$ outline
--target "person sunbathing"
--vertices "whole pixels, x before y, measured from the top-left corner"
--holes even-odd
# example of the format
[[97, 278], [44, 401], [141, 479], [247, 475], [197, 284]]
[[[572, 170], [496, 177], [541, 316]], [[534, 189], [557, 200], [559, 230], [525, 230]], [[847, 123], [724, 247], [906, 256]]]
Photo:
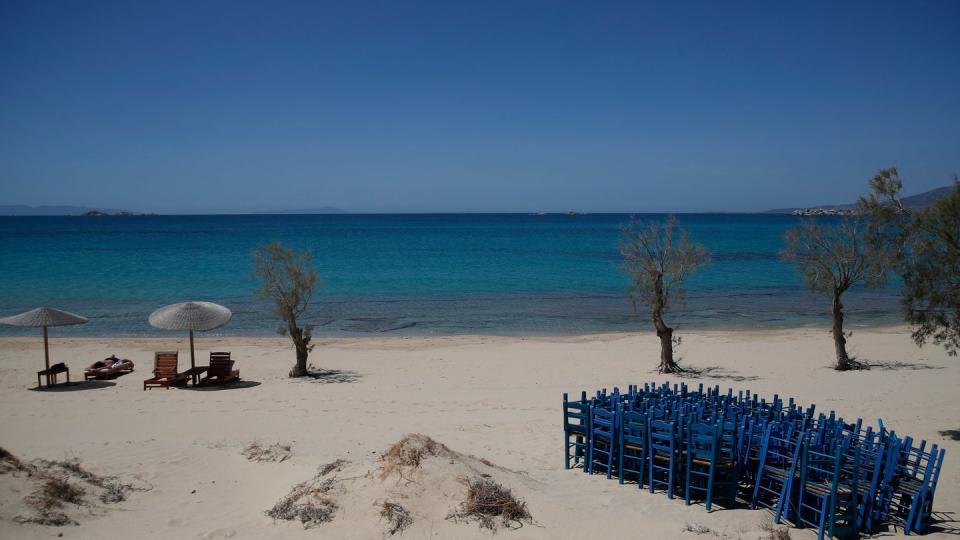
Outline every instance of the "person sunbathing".
[[96, 362], [85, 370], [85, 378], [105, 378], [119, 373], [125, 371], [133, 371], [133, 362], [128, 359], [117, 358], [114, 354], [112, 356]]

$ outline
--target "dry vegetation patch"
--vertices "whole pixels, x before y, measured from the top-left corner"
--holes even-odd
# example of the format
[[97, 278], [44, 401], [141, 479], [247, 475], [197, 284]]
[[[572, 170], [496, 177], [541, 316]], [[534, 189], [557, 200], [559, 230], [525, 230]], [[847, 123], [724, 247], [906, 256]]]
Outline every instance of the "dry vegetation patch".
[[249, 461], [258, 462], [284, 462], [292, 457], [292, 447], [288, 444], [277, 443], [269, 445], [263, 445], [256, 441], [254, 441], [244, 449], [242, 453]]
[[381, 479], [385, 479], [395, 471], [403, 478], [405, 468], [407, 471], [418, 469], [426, 458], [431, 457], [444, 456], [451, 457], [457, 454], [444, 445], [425, 435], [419, 434], [409, 434], [391, 446], [381, 457], [382, 464]]
[[305, 529], [317, 526], [330, 521], [334, 518], [339, 506], [333, 496], [341, 486], [336, 477], [324, 478], [322, 471], [309, 481], [295, 485], [288, 494], [279, 500], [266, 514], [273, 519], [293, 521], [299, 521]]
[[388, 501], [384, 501], [381, 505], [380, 518], [387, 520], [388, 528], [384, 535], [388, 537], [402, 532], [414, 523], [414, 519], [408, 510], [398, 503]]
[[467, 495], [461, 506], [459, 511], [450, 514], [447, 519], [468, 521], [476, 520], [481, 528], [485, 528], [495, 531], [497, 527], [495, 518], [499, 518], [503, 526], [510, 528], [521, 528], [524, 522], [532, 522], [532, 517], [524, 501], [515, 497], [511, 490], [488, 478], [476, 477], [465, 481], [467, 488]]
[[[320, 466], [312, 478], [296, 485], [265, 514], [275, 519], [297, 521], [308, 528], [334, 521], [326, 527], [333, 534], [357, 527], [377, 527], [384, 538], [406, 534], [434, 536], [433, 526], [442, 522], [448, 537], [457, 537], [448, 530], [457, 529], [456, 523], [475, 522], [492, 532], [504, 527], [515, 528], [533, 522], [526, 503], [501, 484], [526, 483], [532, 481], [521, 473], [502, 468], [484, 459], [455, 451], [426, 435], [410, 434], [393, 444], [378, 456], [360, 453], [370, 457], [351, 462], [340, 459]], [[338, 516], [350, 516], [350, 524], [340, 520]], [[428, 525], [430, 530], [417, 530]]]
[[[9, 475], [14, 482], [10, 485], [19, 484], [15, 491], [30, 490], [29, 494], [19, 500], [23, 511], [12, 518], [19, 523], [31, 523], [54, 526], [75, 525], [79, 523], [71, 516], [82, 510], [87, 514], [98, 507], [96, 501], [106, 504], [121, 502], [126, 499], [126, 494], [131, 491], [146, 491], [150, 487], [137, 487], [116, 477], [97, 475], [85, 469], [76, 457], [58, 461], [38, 459], [27, 462], [21, 460], [5, 449], [0, 448], [0, 475]], [[15, 497], [12, 504], [18, 504]]]

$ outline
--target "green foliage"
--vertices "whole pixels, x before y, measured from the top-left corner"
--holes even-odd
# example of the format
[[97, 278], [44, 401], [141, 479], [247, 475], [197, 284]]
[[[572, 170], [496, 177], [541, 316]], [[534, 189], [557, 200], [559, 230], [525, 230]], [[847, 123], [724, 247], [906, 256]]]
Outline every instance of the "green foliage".
[[873, 191], [869, 197], [861, 200], [861, 206], [872, 218], [872, 242], [889, 244], [896, 247], [895, 267], [903, 282], [902, 299], [905, 319], [913, 326], [912, 338], [920, 346], [930, 341], [945, 348], [949, 355], [956, 356], [960, 348], [960, 181], [955, 177], [952, 191], [934, 202], [928, 208], [916, 210], [904, 207], [900, 200], [901, 182], [896, 169], [884, 169], [869, 183]]

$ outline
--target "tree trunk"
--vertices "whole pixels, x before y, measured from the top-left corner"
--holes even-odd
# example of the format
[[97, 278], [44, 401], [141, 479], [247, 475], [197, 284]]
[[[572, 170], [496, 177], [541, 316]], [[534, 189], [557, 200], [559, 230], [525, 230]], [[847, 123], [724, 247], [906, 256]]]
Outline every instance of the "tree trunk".
[[836, 289], [833, 294], [832, 305], [832, 315], [833, 321], [832, 334], [834, 339], [836, 359], [836, 364], [834, 368], [839, 371], [845, 371], [851, 369], [851, 361], [846, 350], [846, 340], [843, 330], [843, 306], [841, 302], [841, 297], [842, 291]]
[[307, 362], [309, 351], [308, 344], [303, 335], [303, 329], [298, 327], [294, 323], [290, 323], [290, 333], [294, 343], [296, 351], [296, 363], [289, 373], [289, 377], [293, 378], [306, 376], [308, 374], [307, 367]]
[[652, 320], [661, 343], [661, 358], [658, 370], [661, 373], [680, 373], [682, 370], [674, 359], [673, 352], [673, 342], [672, 338], [674, 329], [666, 325], [662, 317], [662, 313], [666, 303], [662, 283], [662, 274], [657, 279], [655, 285], [656, 289], [652, 312]]

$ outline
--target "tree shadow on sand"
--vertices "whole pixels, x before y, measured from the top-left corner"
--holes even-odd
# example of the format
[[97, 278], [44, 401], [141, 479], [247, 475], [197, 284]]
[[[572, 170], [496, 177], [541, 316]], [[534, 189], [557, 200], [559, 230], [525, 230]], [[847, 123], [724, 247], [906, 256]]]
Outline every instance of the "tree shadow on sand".
[[921, 363], [914, 363], [898, 361], [886, 362], [871, 362], [867, 361], [866, 364], [870, 370], [895, 371], [908, 370], [906, 371], [944, 369], [944, 367]]
[[698, 378], [737, 382], [757, 381], [761, 377], [754, 375], [741, 375], [737, 372], [721, 366], [698, 367], [694, 366], [683, 366], [683, 371], [677, 375], [681, 378]]
[[947, 438], [954, 441], [960, 441], [960, 429], [951, 429], [947, 430], [942, 430], [938, 432], [940, 436]]
[[31, 391], [47, 393], [66, 392], [92, 390], [114, 387], [117, 383], [113, 381], [103, 380], [88, 380], [86, 381], [75, 381], [68, 383], [60, 384], [50, 387], [47, 386], [30, 388]]
[[310, 366], [307, 375], [299, 379], [300, 380], [322, 384], [352, 383], [360, 380], [364, 376], [355, 370], [346, 370], [326, 369], [318, 368], [314, 366]]

